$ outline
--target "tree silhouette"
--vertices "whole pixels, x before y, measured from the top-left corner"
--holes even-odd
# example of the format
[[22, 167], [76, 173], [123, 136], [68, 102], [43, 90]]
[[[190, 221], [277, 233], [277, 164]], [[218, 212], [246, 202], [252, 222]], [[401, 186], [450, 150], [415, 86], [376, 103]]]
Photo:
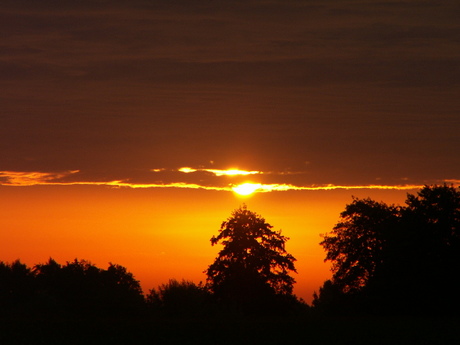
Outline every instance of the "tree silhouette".
[[[402, 241], [405, 245], [402, 249], [399, 245], [400, 252], [406, 252], [405, 260], [398, 263], [393, 262], [392, 267], [393, 271], [398, 272], [398, 280], [404, 282], [404, 286], [400, 286], [400, 293], [406, 300], [413, 301], [408, 307], [415, 308], [420, 306], [415, 305], [417, 300], [426, 299], [422, 308], [434, 311], [453, 312], [460, 307], [460, 283], [458, 278], [460, 274], [460, 189], [456, 189], [452, 186], [441, 186], [425, 187], [415, 195], [408, 195], [406, 202], [407, 206], [402, 210], [402, 226], [405, 231], [405, 235]], [[410, 276], [404, 275], [407, 271], [411, 272]]]
[[19, 261], [21, 260], [17, 260], [11, 263], [0, 262], [0, 314], [11, 313], [20, 313], [26, 309], [28, 304], [33, 300], [35, 287], [33, 272], [24, 264]]
[[107, 270], [100, 269], [88, 261], [76, 259], [62, 266], [52, 259], [49, 259], [48, 263], [36, 265], [34, 269], [38, 287], [39, 303], [50, 313], [56, 313], [81, 316], [110, 316], [126, 314], [138, 311], [143, 307], [144, 300], [139, 282], [123, 266], [110, 264]]
[[364, 309], [377, 311], [413, 313], [458, 313], [460, 306], [460, 283], [458, 279], [460, 272], [460, 189], [445, 185], [439, 186], [423, 187], [416, 195], [408, 194], [405, 207], [390, 206], [367, 199], [362, 200], [356, 199], [342, 212], [340, 222], [336, 225], [331, 233], [325, 235], [321, 244], [327, 252], [326, 259], [332, 261], [333, 279], [323, 286], [313, 305], [320, 306], [330, 305], [330, 299], [352, 302], [356, 305], [361, 304]]
[[249, 303], [253, 304], [269, 296], [278, 295], [291, 295], [295, 280], [289, 275], [290, 271], [296, 272], [294, 264], [295, 258], [285, 250], [285, 242], [289, 239], [281, 235], [281, 231], [272, 231], [273, 227], [257, 214], [248, 210], [245, 204], [241, 207], [232, 212], [232, 216], [222, 223], [219, 234], [211, 238], [211, 245], [222, 244], [224, 248], [219, 253], [213, 264], [205, 271], [207, 275], [207, 287], [220, 299], [243, 303]]
[[207, 306], [209, 298], [209, 293], [201, 284], [197, 285], [192, 282], [184, 280], [180, 282], [172, 278], [167, 284], [163, 284], [158, 287], [158, 289], [151, 289], [147, 297], [147, 302], [153, 311], [159, 311], [168, 315], [175, 315], [188, 316], [199, 315], [208, 311]]
[[362, 200], [354, 198], [352, 203], [347, 206], [340, 216], [340, 220], [334, 227], [331, 233], [326, 234], [321, 244], [327, 252], [326, 259], [332, 262], [333, 280], [344, 292], [354, 292], [363, 288], [378, 273], [385, 254], [385, 248], [388, 237], [397, 224], [398, 218], [398, 208], [374, 201], [368, 198]]

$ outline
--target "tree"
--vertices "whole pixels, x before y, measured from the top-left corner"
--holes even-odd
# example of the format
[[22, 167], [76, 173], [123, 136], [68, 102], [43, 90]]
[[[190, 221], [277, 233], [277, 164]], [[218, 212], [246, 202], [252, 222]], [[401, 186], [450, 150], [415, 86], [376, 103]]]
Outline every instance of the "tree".
[[451, 259], [458, 259], [460, 244], [460, 189], [456, 190], [453, 186], [442, 185], [444, 186], [425, 186], [416, 196], [409, 194], [406, 202], [407, 206], [403, 211], [403, 216], [408, 227], [419, 235], [419, 245], [433, 254], [435, 251], [446, 252], [450, 255], [454, 255]]
[[172, 278], [167, 284], [163, 284], [158, 287], [158, 289], [151, 289], [147, 297], [147, 303], [153, 310], [162, 312], [168, 315], [195, 316], [208, 312], [207, 304], [209, 297], [208, 291], [203, 287], [201, 283], [198, 285], [190, 281], [183, 280], [180, 282]]
[[377, 202], [368, 198], [362, 200], [354, 198], [352, 203], [348, 204], [340, 216], [340, 220], [334, 227], [332, 232], [324, 235], [321, 244], [327, 252], [325, 261], [332, 261], [333, 282], [339, 286], [345, 292], [355, 292], [360, 290], [379, 273], [379, 268], [383, 262], [386, 242], [387, 238], [395, 227], [398, 220], [398, 208], [381, 202]]
[[[362, 200], [356, 199], [342, 212], [340, 222], [334, 227], [332, 232], [325, 235], [321, 244], [327, 252], [326, 259], [332, 262], [333, 279], [320, 290], [320, 295], [315, 297], [315, 305], [324, 304], [329, 296], [344, 298], [368, 309], [407, 312], [412, 313], [457, 312], [460, 305], [460, 283], [458, 279], [460, 272], [460, 189], [445, 185], [441, 186], [424, 186], [416, 195], [408, 194], [405, 207], [390, 206], [367, 199]], [[341, 294], [331, 293], [338, 290]]]
[[453, 311], [460, 306], [460, 297], [458, 293], [460, 289], [460, 283], [458, 278], [460, 274], [460, 190], [445, 184], [441, 186], [425, 186], [415, 195], [408, 195], [406, 206], [402, 211], [403, 226], [405, 231], [406, 257], [404, 264], [394, 265], [395, 269], [399, 269], [401, 280], [407, 277], [408, 270], [412, 279], [407, 281], [404, 295], [410, 296], [414, 299], [424, 299], [429, 298], [425, 303], [425, 307], [434, 311]]
[[107, 270], [100, 269], [88, 261], [76, 259], [62, 266], [50, 258], [48, 263], [35, 265], [34, 272], [39, 290], [39, 303], [50, 313], [72, 314], [85, 317], [89, 315], [100, 316], [126, 315], [143, 309], [144, 299], [140, 284], [127, 269], [119, 265], [110, 264]]
[[27, 309], [27, 305], [33, 300], [35, 287], [33, 274], [30, 268], [29, 268], [18, 260], [11, 263], [6, 263], [0, 260], [0, 315], [10, 312], [18, 312]]
[[117, 264], [109, 263], [107, 270], [102, 270], [100, 279], [102, 282], [103, 289], [100, 291], [105, 291], [105, 295], [104, 299], [109, 311], [112, 313], [127, 314], [138, 312], [142, 309], [145, 301], [142, 289], [139, 281], [135, 279], [134, 275], [123, 266]]
[[288, 274], [292, 271], [296, 272], [294, 264], [296, 259], [285, 251], [285, 244], [288, 238], [281, 235], [281, 231], [273, 231], [271, 226], [259, 215], [250, 211], [244, 205], [233, 212], [230, 218], [223, 222], [218, 235], [211, 238], [211, 245], [222, 244], [224, 248], [219, 253], [213, 264], [205, 271], [207, 275], [207, 287], [220, 299], [246, 303], [254, 303], [265, 296], [282, 295], [292, 295], [293, 285], [296, 281]]

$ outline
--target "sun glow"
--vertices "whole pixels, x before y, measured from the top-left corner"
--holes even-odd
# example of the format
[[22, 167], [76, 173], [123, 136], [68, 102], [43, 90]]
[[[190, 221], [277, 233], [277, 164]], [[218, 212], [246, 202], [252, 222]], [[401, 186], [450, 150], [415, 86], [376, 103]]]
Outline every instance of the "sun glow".
[[243, 196], [247, 196], [253, 193], [262, 187], [262, 185], [261, 184], [251, 183], [243, 183], [232, 188], [233, 191], [238, 194]]

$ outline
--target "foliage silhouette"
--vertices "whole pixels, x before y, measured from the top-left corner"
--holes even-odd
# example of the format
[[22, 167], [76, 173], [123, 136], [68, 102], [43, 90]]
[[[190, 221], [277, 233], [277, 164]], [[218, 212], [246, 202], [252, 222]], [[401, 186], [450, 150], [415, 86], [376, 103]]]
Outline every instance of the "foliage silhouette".
[[[287, 238], [277, 232], [261, 217], [243, 207], [234, 211], [229, 219], [223, 223], [219, 234], [211, 239], [212, 244], [223, 244], [224, 248], [207, 271], [209, 277], [205, 286], [187, 281], [172, 280], [150, 291], [145, 300], [138, 281], [122, 266], [112, 264], [106, 269], [102, 269], [85, 260], [75, 260], [62, 265], [51, 259], [30, 269], [18, 260], [12, 263], [0, 262], [0, 343], [94, 344], [107, 343], [190, 343], [213, 344], [233, 344], [245, 339], [246, 343], [263, 344], [296, 343], [300, 341], [326, 344], [347, 343], [389, 343], [396, 338], [405, 343], [458, 343], [457, 318], [429, 318], [426, 313], [438, 315], [449, 313], [457, 315], [460, 307], [458, 274], [460, 270], [460, 190], [445, 186], [424, 187], [417, 195], [409, 195], [405, 207], [392, 206], [366, 199], [354, 199], [341, 215], [340, 221], [323, 240], [323, 246], [328, 248], [328, 259], [336, 264], [333, 277], [321, 287], [313, 302], [316, 311], [335, 311], [333, 315], [306, 312], [308, 308], [292, 294], [294, 279], [288, 273], [295, 270], [295, 259], [283, 249]], [[351, 313], [369, 312], [392, 313], [384, 318], [354, 315], [344, 318], [335, 315], [342, 310]], [[425, 314], [424, 318], [396, 318], [392, 315], [402, 312]], [[147, 306], [151, 313], [143, 312]]]
[[211, 238], [211, 245], [221, 244], [224, 246], [213, 263], [206, 269], [207, 279], [207, 288], [212, 291], [215, 297], [222, 301], [228, 301], [237, 305], [244, 305], [255, 310], [267, 306], [268, 301], [272, 300], [277, 296], [291, 296], [295, 280], [289, 275], [290, 271], [296, 272], [294, 264], [295, 258], [285, 250], [285, 242], [289, 239], [281, 235], [281, 231], [273, 231], [271, 225], [266, 223], [265, 219], [250, 210], [244, 205], [233, 212], [230, 218], [223, 222], [218, 235]]
[[189, 316], [200, 315], [209, 311], [210, 294], [201, 284], [197, 285], [192, 282], [184, 280], [180, 282], [172, 278], [167, 284], [163, 284], [158, 287], [158, 289], [151, 289], [146, 299], [149, 306], [152, 310], [161, 312], [167, 315], [182, 316]]
[[24, 264], [17, 260], [10, 264], [2, 262], [0, 262], [0, 314], [20, 313], [23, 312], [32, 301], [34, 296], [34, 292], [35, 288], [34, 283], [34, 277], [32, 271]]
[[341, 308], [345, 305], [362, 311], [382, 313], [458, 313], [460, 306], [460, 298], [458, 294], [460, 283], [458, 279], [460, 272], [460, 189], [445, 185], [441, 186], [433, 185], [422, 188], [416, 195], [408, 194], [405, 207], [390, 206], [367, 199], [362, 200], [356, 199], [342, 212], [340, 222], [336, 225], [331, 233], [325, 235], [321, 244], [327, 252], [326, 259], [332, 261], [333, 276], [331, 281], [326, 283], [314, 297], [314, 305], [320, 309]]
[[2, 314], [40, 315], [46, 317], [82, 316], [86, 317], [99, 316], [111, 316], [127, 314], [131, 312], [140, 312], [144, 305], [144, 298], [138, 281], [122, 266], [110, 264], [109, 268], [105, 270], [98, 268], [87, 261], [78, 261], [77, 259], [62, 266], [52, 259], [46, 263], [36, 265], [32, 270], [18, 260], [10, 264], [0, 262], [0, 310]]
[[142, 291], [139, 282], [122, 266], [110, 264], [108, 270], [103, 270], [84, 260], [80, 261], [76, 259], [72, 262], [68, 262], [62, 267], [51, 259], [47, 264], [35, 266], [35, 271], [42, 291], [57, 301], [60, 306], [74, 314], [111, 315], [123, 314], [141, 308], [143, 301]]
[[[404, 282], [404, 286], [399, 286], [399, 293], [408, 303], [407, 307], [417, 309], [416, 300], [425, 300], [423, 308], [432, 312], [451, 313], [459, 313], [460, 303], [460, 282], [458, 278], [460, 274], [460, 190], [450, 186], [425, 187], [416, 195], [409, 195], [406, 202], [407, 206], [402, 210], [402, 226], [405, 231], [405, 237], [402, 242], [406, 244], [404, 248], [398, 247], [401, 252], [409, 252], [404, 262], [398, 264], [394, 262], [390, 269], [399, 273], [398, 278]], [[409, 278], [403, 275], [403, 270], [410, 270], [411, 274]]]
[[392, 230], [398, 221], [398, 208], [368, 199], [361, 200], [355, 198], [340, 215], [341, 220], [333, 229], [331, 233], [324, 236], [324, 240], [320, 243], [327, 252], [326, 259], [333, 262], [332, 267], [334, 283], [340, 287], [344, 292], [355, 292], [363, 288], [378, 273], [383, 260], [388, 232]]

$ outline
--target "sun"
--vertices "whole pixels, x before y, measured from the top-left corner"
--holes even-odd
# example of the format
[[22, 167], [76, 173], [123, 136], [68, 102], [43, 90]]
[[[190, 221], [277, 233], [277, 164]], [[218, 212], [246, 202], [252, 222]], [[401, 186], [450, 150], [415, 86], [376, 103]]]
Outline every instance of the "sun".
[[243, 196], [247, 196], [253, 193], [257, 190], [261, 188], [261, 184], [251, 183], [243, 183], [232, 188], [233, 191], [238, 194]]

